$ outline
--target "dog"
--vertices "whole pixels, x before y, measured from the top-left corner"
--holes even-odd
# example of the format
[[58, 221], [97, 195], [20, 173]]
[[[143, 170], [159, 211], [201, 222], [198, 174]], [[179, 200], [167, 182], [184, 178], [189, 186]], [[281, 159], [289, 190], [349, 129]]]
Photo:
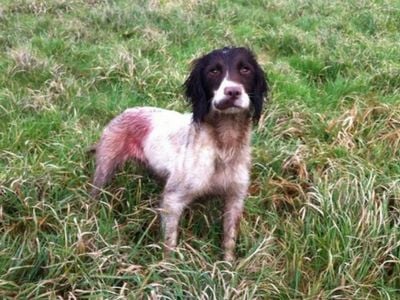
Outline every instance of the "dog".
[[250, 50], [242, 47], [226, 47], [211, 52], [192, 62], [191, 72], [184, 84], [185, 94], [192, 107], [192, 113], [183, 114], [173, 111], [151, 107], [140, 107], [127, 109], [108, 124], [95, 148], [96, 156], [96, 167], [93, 179], [92, 196], [96, 197], [112, 176], [115, 170], [130, 159], [146, 166], [157, 175], [165, 179], [165, 184], [160, 207], [164, 239], [164, 251], [168, 255], [177, 245], [179, 219], [183, 211], [194, 199], [204, 196], [218, 196], [224, 200], [223, 233], [224, 260], [229, 261], [235, 260], [235, 245], [238, 233], [238, 228], [249, 184], [249, 175], [251, 163], [250, 139], [252, 123], [257, 123], [261, 115], [264, 100], [267, 96], [268, 88], [266, 76]]

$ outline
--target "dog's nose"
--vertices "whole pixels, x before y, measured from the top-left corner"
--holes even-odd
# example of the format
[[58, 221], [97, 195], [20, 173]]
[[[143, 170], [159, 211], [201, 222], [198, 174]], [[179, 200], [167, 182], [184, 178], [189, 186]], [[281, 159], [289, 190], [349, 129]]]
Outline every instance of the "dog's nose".
[[225, 87], [224, 90], [224, 94], [232, 98], [238, 98], [242, 93], [241, 88], [239, 87], [233, 86], [231, 87]]

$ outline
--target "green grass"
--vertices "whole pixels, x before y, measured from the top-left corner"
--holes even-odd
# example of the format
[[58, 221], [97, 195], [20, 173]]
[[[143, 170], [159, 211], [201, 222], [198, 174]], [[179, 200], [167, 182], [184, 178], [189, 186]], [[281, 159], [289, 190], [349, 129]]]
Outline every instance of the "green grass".
[[[0, 298], [51, 298], [212, 299], [399, 299], [400, 295], [400, 8], [399, 1], [263, 1], [199, 1], [13, 0], [3, 0], [0, 7]], [[252, 182], [237, 248], [239, 258], [233, 266], [221, 261], [221, 216], [219, 203], [211, 200], [188, 211], [182, 221], [179, 249], [175, 259], [168, 261], [162, 259], [157, 205], [161, 187], [134, 167], [127, 167], [118, 174], [99, 202], [91, 200], [87, 194], [94, 161], [85, 150], [97, 140], [105, 123], [126, 108], [139, 105], [153, 105], [181, 111], [189, 110], [183, 98], [181, 86], [188, 73], [191, 60], [211, 50], [226, 45], [244, 45], [252, 48], [268, 75], [272, 92], [261, 122], [254, 132]]]

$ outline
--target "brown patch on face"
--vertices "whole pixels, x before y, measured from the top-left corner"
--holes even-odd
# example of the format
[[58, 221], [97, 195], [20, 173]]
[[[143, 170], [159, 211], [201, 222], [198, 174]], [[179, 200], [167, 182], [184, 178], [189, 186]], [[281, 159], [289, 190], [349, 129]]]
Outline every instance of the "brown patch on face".
[[213, 91], [217, 90], [226, 74], [227, 70], [226, 61], [225, 63], [222, 57], [217, 57], [212, 60], [211, 59], [209, 63], [204, 69], [204, 76], [207, 88], [208, 96], [210, 98], [212, 97]]
[[230, 64], [228, 72], [229, 76], [228, 79], [242, 85], [247, 93], [251, 93], [254, 88], [255, 78], [255, 68], [247, 56], [241, 53], [240, 53], [234, 57], [233, 61], [234, 62]]

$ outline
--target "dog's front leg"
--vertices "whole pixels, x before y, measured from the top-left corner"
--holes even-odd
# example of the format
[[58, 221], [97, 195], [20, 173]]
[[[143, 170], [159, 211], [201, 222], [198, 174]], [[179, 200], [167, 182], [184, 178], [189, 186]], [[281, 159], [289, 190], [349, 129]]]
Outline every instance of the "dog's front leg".
[[164, 236], [164, 251], [166, 255], [176, 248], [178, 236], [178, 227], [180, 218], [183, 211], [187, 204], [191, 199], [181, 193], [175, 191], [171, 192], [165, 191], [161, 204], [161, 210], [162, 224]]
[[234, 195], [230, 195], [225, 198], [225, 208], [223, 222], [223, 227], [224, 233], [223, 238], [224, 260], [229, 261], [235, 260], [235, 248], [239, 227], [240, 219], [242, 215], [244, 203], [244, 196]]

